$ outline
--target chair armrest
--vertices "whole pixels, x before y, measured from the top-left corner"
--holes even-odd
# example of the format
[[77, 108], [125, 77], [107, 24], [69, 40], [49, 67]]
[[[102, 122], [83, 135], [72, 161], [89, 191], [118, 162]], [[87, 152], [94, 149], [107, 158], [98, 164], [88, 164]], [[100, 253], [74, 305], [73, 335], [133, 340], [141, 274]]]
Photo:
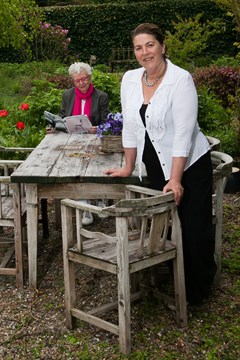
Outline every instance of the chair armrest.
[[86, 203], [81, 202], [81, 201], [69, 199], [62, 199], [61, 202], [61, 204], [72, 208], [77, 209], [84, 211], [89, 211], [93, 213], [98, 214], [103, 212], [103, 209], [109, 209], [112, 207], [108, 207], [104, 208], [93, 205]]
[[11, 180], [10, 176], [0, 176], [0, 183], [10, 183], [11, 181]]
[[233, 158], [229, 155], [225, 153], [216, 151], [212, 151], [211, 153], [211, 157], [213, 166], [216, 166], [213, 172], [214, 179], [215, 178], [222, 178], [227, 176], [231, 174], [232, 172]]

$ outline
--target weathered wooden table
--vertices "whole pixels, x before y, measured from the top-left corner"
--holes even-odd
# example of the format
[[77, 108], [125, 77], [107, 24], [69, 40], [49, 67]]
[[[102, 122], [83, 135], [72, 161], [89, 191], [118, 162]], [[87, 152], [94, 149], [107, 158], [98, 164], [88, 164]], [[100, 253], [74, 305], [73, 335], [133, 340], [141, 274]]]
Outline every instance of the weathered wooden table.
[[[26, 184], [27, 222], [28, 248], [29, 272], [29, 287], [37, 288], [37, 254], [38, 232], [38, 209], [39, 199], [60, 199], [64, 198], [83, 199], [118, 199], [123, 196], [125, 184], [131, 184], [142, 185], [146, 184], [145, 176], [142, 183], [138, 178], [137, 169], [131, 177], [125, 178], [110, 177], [104, 174], [104, 170], [113, 167], [121, 167], [124, 161], [124, 153], [103, 154], [100, 149], [100, 142], [96, 135], [76, 134], [68, 134], [60, 133], [48, 134], [34, 150], [19, 168], [12, 175], [10, 180], [14, 183], [21, 183]], [[16, 222], [16, 226], [20, 229], [21, 224]]]

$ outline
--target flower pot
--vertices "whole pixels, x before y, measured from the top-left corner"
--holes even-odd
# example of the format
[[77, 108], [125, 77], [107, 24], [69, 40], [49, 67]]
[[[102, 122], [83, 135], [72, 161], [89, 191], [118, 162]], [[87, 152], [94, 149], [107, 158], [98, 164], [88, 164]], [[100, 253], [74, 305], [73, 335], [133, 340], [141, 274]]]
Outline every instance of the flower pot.
[[122, 141], [122, 137], [120, 134], [119, 136], [113, 135], [106, 135], [108, 136], [103, 136], [101, 139], [101, 151], [106, 153], [123, 152]]

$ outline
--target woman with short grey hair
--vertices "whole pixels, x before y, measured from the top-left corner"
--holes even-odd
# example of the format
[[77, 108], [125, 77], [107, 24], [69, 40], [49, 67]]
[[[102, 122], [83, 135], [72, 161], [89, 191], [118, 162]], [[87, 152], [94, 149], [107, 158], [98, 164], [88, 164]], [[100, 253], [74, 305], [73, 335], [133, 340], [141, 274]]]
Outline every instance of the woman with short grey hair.
[[[99, 125], [107, 120], [107, 116], [109, 113], [109, 101], [108, 94], [94, 87], [91, 81], [92, 69], [89, 64], [81, 62], [76, 62], [71, 64], [68, 71], [73, 83], [74, 87], [71, 88], [64, 91], [62, 98], [62, 102], [59, 114], [63, 118], [68, 116], [81, 115], [86, 115], [92, 124], [92, 127], [87, 131], [90, 133], [95, 134]], [[89, 225], [93, 223], [93, 215], [88, 211], [84, 211], [82, 221], [83, 225]]]
[[92, 74], [92, 69], [90, 65], [86, 63], [80, 62], [76, 62], [72, 64], [71, 64], [68, 70], [70, 77], [71, 75], [71, 78], [74, 73], [78, 73], [78, 74], [85, 71], [90, 77]]
[[92, 127], [89, 132], [92, 133], [96, 133], [97, 126], [106, 121], [107, 117], [109, 113], [109, 101], [108, 94], [100, 90], [95, 88], [91, 80], [92, 74], [92, 70], [90, 65], [86, 63], [80, 62], [76, 62], [71, 64], [68, 71], [73, 83], [73, 87], [64, 91], [62, 98], [62, 102], [59, 114], [63, 118], [68, 116], [77, 115], [86, 115], [89, 119], [92, 124]]

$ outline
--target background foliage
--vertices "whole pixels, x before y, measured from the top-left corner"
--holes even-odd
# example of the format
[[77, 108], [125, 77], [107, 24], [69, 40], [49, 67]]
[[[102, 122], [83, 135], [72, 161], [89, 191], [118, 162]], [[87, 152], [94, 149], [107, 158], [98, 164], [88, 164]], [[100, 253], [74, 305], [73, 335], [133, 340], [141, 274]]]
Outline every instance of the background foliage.
[[45, 9], [45, 14], [47, 21], [54, 25], [59, 24], [66, 29], [69, 29], [69, 35], [71, 39], [70, 49], [72, 54], [85, 61], [89, 60], [91, 54], [97, 55], [97, 62], [107, 64], [111, 53], [111, 49], [115, 47], [126, 47], [131, 46], [130, 34], [132, 29], [140, 23], [145, 22], [152, 22], [156, 23], [165, 31], [174, 31], [173, 21], [178, 21], [178, 15], [184, 18], [194, 17], [197, 13], [203, 13], [202, 21], [207, 20], [212, 20], [216, 18], [225, 19], [224, 32], [221, 36], [213, 36], [209, 39], [205, 52], [209, 52], [216, 58], [223, 54], [233, 54], [233, 49], [232, 44], [235, 39], [236, 34], [234, 32], [233, 26], [226, 14], [226, 12], [221, 9], [212, 1], [201, 0], [197, 1], [179, 0], [163, 0], [152, 2], [139, 2], [137, 5], [133, 3], [112, 3], [85, 6], [73, 6], [49, 8]]
[[[46, 15], [56, 20], [63, 21], [62, 26], [58, 23], [42, 21], [32, 44], [32, 57], [39, 61], [21, 64], [3, 64], [0, 68], [1, 81], [0, 88], [0, 108], [8, 112], [8, 117], [1, 117], [0, 125], [2, 137], [0, 143], [7, 144], [17, 141], [26, 146], [35, 146], [44, 135], [45, 123], [43, 116], [44, 109], [58, 114], [63, 90], [72, 86], [67, 70], [70, 63], [77, 60], [89, 61], [83, 57], [92, 53], [92, 49], [99, 51], [104, 62], [94, 66], [93, 81], [95, 86], [109, 94], [110, 102], [110, 112], [120, 112], [120, 82], [123, 71], [133, 67], [132, 63], [123, 68], [118, 68], [118, 73], [110, 73], [107, 64], [108, 46], [114, 46], [114, 42], [118, 40], [117, 46], [126, 46], [130, 44], [129, 34], [134, 22], [145, 21], [161, 22], [166, 25], [165, 32], [170, 58], [173, 62], [187, 69], [193, 74], [199, 95], [199, 124], [205, 134], [217, 137], [222, 141], [222, 150], [234, 156], [239, 156], [240, 150], [240, 127], [239, 72], [240, 68], [237, 37], [233, 38], [234, 30], [231, 34], [233, 43], [229, 42], [224, 46], [226, 28], [231, 26], [239, 36], [238, 13], [235, 13], [234, 2], [230, 1], [229, 6], [220, 9], [215, 2], [223, 6], [224, 0], [209, 1], [203, 0], [192, 2], [185, 0], [160, 1], [138, 2], [137, 6], [132, 2], [122, 1], [117, 4], [106, 4], [83, 6], [69, 6], [44, 9]], [[24, 120], [26, 126], [22, 129], [16, 129], [16, 124], [20, 121], [18, 108], [22, 102], [26, 103], [30, 106]], [[78, 48], [79, 57], [74, 52], [77, 43], [84, 46]], [[224, 50], [224, 57], [219, 57], [220, 49]], [[38, 136], [31, 135], [39, 130]], [[197, 14], [193, 15], [195, 11], [201, 9]], [[41, 61], [48, 59], [55, 61]], [[234, 51], [236, 56], [231, 56]], [[209, 52], [211, 46], [213, 51]], [[97, 62], [101, 59], [97, 57]], [[137, 61], [134, 66], [138, 66]], [[66, 28], [70, 25], [71, 29]]]
[[[0, 48], [9, 47], [12, 49], [19, 49], [19, 53], [24, 58], [29, 55], [30, 49], [30, 45], [37, 30], [39, 26], [39, 22], [42, 20], [42, 15], [37, 6], [34, 0], [1, 0], [0, 13], [0, 34], [1, 32], [0, 41]], [[20, 51], [23, 49], [25, 51]]]
[[[196, 1], [184, 0], [162, 0], [158, 1], [154, 1], [136, 2], [132, 2], [121, 1], [113, 3], [105, 3], [74, 6], [41, 7], [45, 21], [51, 23], [52, 26], [59, 25], [64, 29], [70, 30], [68, 36], [72, 39], [69, 47], [71, 57], [85, 61], [89, 61], [90, 55], [96, 55], [98, 64], [108, 64], [112, 48], [121, 46], [126, 47], [131, 46], [130, 33], [133, 28], [142, 22], [155, 22], [165, 31], [175, 32], [173, 21], [177, 22], [180, 15], [184, 20], [195, 16], [200, 13], [202, 14], [201, 24], [207, 21], [212, 21], [217, 18], [222, 20], [224, 23], [221, 34], [212, 34], [208, 39], [206, 47], [203, 55], [209, 54], [215, 59], [220, 56], [225, 54], [234, 55], [236, 50], [232, 45], [236, 38], [236, 32], [233, 22], [229, 20], [226, 9], [221, 9], [213, 0], [200, 0]], [[0, 62], [5, 61], [23, 61], [24, 58], [20, 52], [12, 51], [6, 48], [0, 55]], [[66, 63], [70, 59], [66, 57]]]
[[[72, 86], [67, 72], [68, 66], [54, 61], [20, 64], [0, 64], [0, 76], [2, 80], [0, 84], [0, 109], [8, 111], [9, 115], [5, 117], [0, 117], [0, 146], [11, 146], [18, 144], [22, 146], [36, 146], [45, 135], [45, 120], [42, 113], [46, 110], [55, 113], [59, 112], [63, 90]], [[222, 144], [222, 150], [233, 156], [239, 156], [240, 152], [239, 131], [239, 97], [237, 93], [239, 78], [239, 67], [234, 66], [228, 67], [215, 65], [207, 68], [196, 69], [193, 73], [199, 96], [199, 124], [205, 134], [219, 138]], [[106, 68], [102, 66], [96, 66], [93, 71], [93, 82], [95, 86], [109, 94], [111, 112], [120, 112], [120, 89], [121, 73], [108, 73]], [[23, 132], [15, 130], [18, 121], [25, 121], [26, 127]], [[19, 109], [20, 103], [27, 103], [29, 107], [28, 111], [23, 114]]]

